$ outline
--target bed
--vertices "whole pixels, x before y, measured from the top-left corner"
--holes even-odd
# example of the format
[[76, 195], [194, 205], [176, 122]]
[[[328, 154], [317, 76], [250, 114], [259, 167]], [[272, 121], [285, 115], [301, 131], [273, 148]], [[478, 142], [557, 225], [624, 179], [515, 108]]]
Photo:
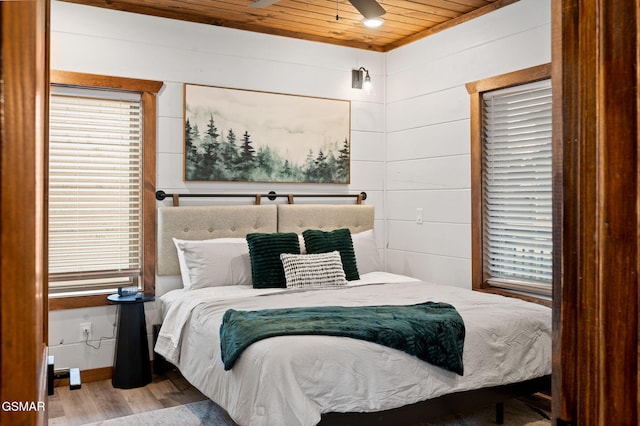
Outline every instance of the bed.
[[[182, 279], [158, 280], [156, 291], [163, 319], [154, 350], [177, 367], [185, 378], [228, 413], [240, 425], [277, 425], [354, 424], [411, 424], [418, 414], [421, 421], [451, 411], [463, 411], [476, 403], [497, 402], [512, 395], [546, 389], [551, 371], [551, 312], [549, 308], [515, 299], [430, 283], [382, 271], [373, 233], [374, 207], [363, 205], [280, 205], [160, 207], [158, 211], [158, 277], [182, 277]], [[226, 371], [221, 358], [220, 323], [228, 309], [243, 311], [291, 307], [409, 305], [427, 301], [441, 302], [453, 305], [464, 321], [466, 331], [463, 354], [464, 375], [432, 365], [404, 352], [371, 342], [338, 336], [300, 335], [277, 336], [257, 341], [246, 348], [232, 367]], [[249, 271], [252, 259], [242, 251], [242, 242], [250, 234], [301, 234], [309, 229], [328, 234], [348, 228], [360, 278], [340, 285], [293, 288], [253, 288]], [[183, 248], [188, 254], [189, 266], [178, 254]], [[299, 236], [298, 241], [304, 252], [304, 238]]]

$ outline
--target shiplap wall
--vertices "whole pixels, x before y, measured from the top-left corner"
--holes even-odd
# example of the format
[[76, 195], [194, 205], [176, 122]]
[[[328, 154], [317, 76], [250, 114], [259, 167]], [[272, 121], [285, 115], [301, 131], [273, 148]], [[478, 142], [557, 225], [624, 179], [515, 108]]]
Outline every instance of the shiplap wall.
[[[388, 238], [386, 255], [388, 271], [418, 277], [426, 281], [471, 288], [471, 263], [470, 153], [469, 96], [465, 88], [466, 83], [550, 62], [551, 49], [550, 0], [522, 0], [511, 5], [388, 53], [387, 57], [385, 215]], [[420, 207], [423, 212], [423, 224], [416, 223], [416, 211]]]
[[[157, 187], [168, 193], [193, 191], [262, 193], [274, 190], [279, 193], [302, 192], [368, 192], [367, 204], [376, 206], [376, 231], [381, 252], [384, 245], [384, 109], [385, 81], [384, 54], [349, 48], [128, 13], [57, 1], [53, 1], [51, 13], [51, 65], [52, 69], [164, 81], [164, 86], [158, 97]], [[183, 85], [188, 83], [347, 100], [351, 100], [351, 185], [223, 183], [183, 182]], [[49, 350], [56, 358], [56, 367], [78, 367], [82, 370], [110, 366], [113, 362], [115, 306], [50, 312]], [[361, 66], [370, 70], [373, 86], [371, 92], [351, 88], [351, 69]], [[93, 322], [93, 338], [106, 337], [97, 351], [81, 342], [79, 323]], [[147, 327], [160, 321], [155, 303], [146, 303]]]

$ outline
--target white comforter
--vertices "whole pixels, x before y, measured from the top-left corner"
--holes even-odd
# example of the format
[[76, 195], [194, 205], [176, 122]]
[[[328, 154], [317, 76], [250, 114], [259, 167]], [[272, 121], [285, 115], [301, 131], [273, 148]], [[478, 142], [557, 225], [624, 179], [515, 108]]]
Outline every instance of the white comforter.
[[[284, 291], [280, 289], [259, 290], [237, 286], [217, 287], [191, 291], [175, 291], [163, 296], [164, 319], [155, 350], [177, 366], [185, 377], [204, 394], [227, 410], [230, 416], [241, 425], [313, 425], [319, 423], [321, 413], [375, 411], [390, 409], [450, 393], [523, 381], [551, 373], [551, 309], [515, 299], [401, 278], [397, 283], [357, 285], [333, 289]], [[256, 342], [247, 348], [230, 371], [225, 371], [220, 357], [219, 328], [222, 316], [228, 308], [251, 310], [293, 306], [411, 304], [425, 301], [447, 302], [455, 306], [465, 322], [466, 334], [463, 357], [465, 374], [461, 376], [426, 363], [403, 352], [372, 343], [343, 337], [319, 336], [281, 336]]]

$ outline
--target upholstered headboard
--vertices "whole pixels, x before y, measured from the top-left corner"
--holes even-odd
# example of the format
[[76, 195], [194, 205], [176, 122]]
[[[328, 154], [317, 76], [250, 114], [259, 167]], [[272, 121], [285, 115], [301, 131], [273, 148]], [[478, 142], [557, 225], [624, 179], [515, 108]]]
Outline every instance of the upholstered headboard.
[[278, 232], [294, 232], [300, 234], [307, 229], [318, 229], [328, 231], [341, 228], [349, 228], [352, 233], [357, 233], [374, 228], [374, 207], [366, 205], [293, 205], [278, 205]]
[[176, 249], [172, 238], [187, 240], [202, 240], [227, 237], [245, 237], [248, 233], [257, 232], [271, 233], [277, 231], [277, 211], [275, 205], [264, 205], [252, 206], [200, 206], [178, 207], [159, 207], [158, 212], [157, 268], [158, 275], [179, 275], [180, 272]]
[[[280, 204], [277, 205], [159, 207], [158, 209], [157, 268], [157, 276], [178, 276], [180, 272], [177, 254], [172, 238], [187, 240], [201, 240], [228, 237], [244, 237], [247, 233], [260, 232], [266, 233], [281, 232], [294, 232], [300, 234], [307, 229], [331, 230], [341, 228], [349, 228], [353, 234], [374, 228], [374, 207], [367, 205], [328, 205], [310, 204], [290, 205]], [[160, 280], [156, 280], [156, 294], [160, 295], [174, 288], [180, 288], [174, 282], [166, 285]]]

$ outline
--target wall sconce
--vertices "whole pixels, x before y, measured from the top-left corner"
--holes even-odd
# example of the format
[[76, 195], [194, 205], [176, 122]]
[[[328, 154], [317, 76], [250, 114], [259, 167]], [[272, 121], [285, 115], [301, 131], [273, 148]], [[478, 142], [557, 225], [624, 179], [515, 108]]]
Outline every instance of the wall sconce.
[[352, 69], [352, 88], [359, 89], [363, 89], [363, 88], [367, 91], [369, 91], [371, 87], [371, 79], [369, 75], [369, 71], [363, 67], [358, 68], [360, 69]]

